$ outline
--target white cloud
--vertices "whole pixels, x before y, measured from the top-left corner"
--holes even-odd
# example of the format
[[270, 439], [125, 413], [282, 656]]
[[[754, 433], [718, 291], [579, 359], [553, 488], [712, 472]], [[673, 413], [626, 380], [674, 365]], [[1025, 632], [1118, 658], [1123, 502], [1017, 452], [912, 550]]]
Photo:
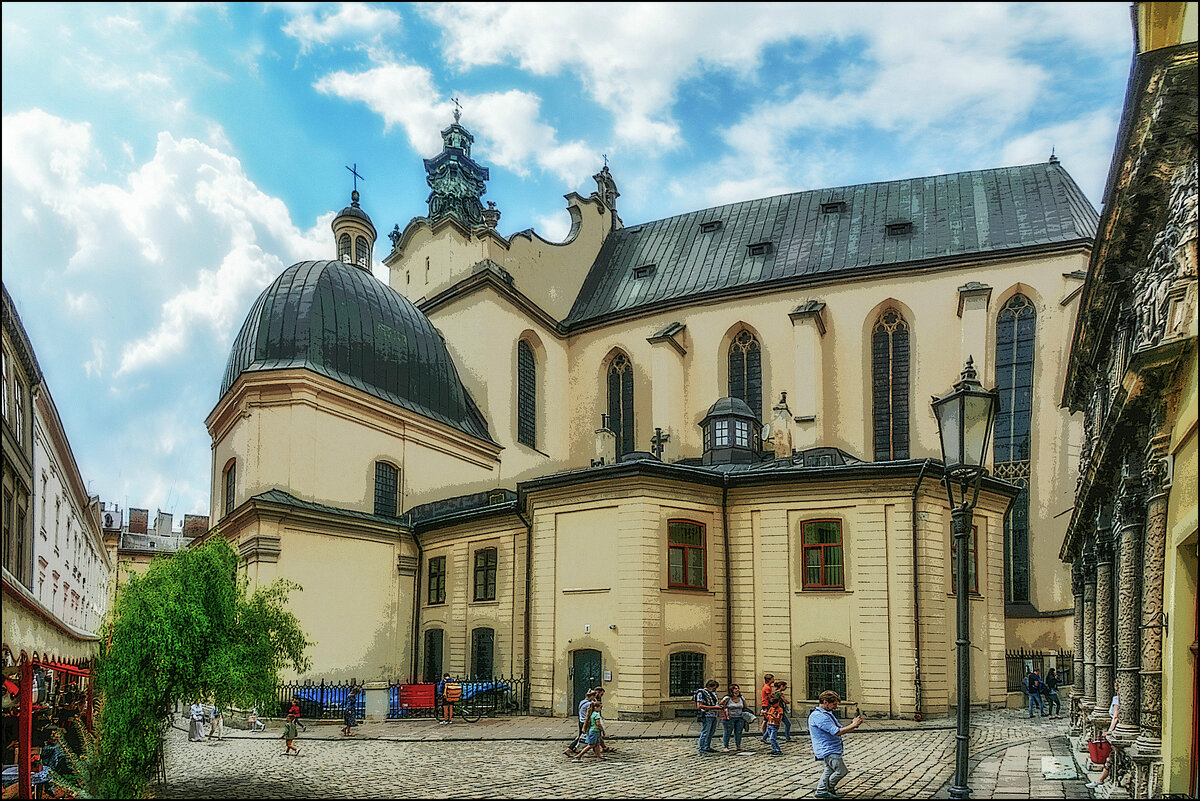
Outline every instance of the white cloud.
[[1077, 181], [1084, 192], [1097, 206], [1101, 203], [1107, 174], [1115, 144], [1119, 109], [1100, 109], [1076, 119], [1045, 127], [1015, 139], [1003, 149], [1004, 164], [1023, 164], [1045, 161], [1053, 148], [1063, 166]]
[[[466, 111], [463, 122], [478, 138], [473, 155], [485, 154], [487, 163], [526, 175], [531, 164], [552, 173], [570, 185], [577, 185], [588, 176], [597, 159], [596, 152], [581, 141], [559, 142], [556, 130], [541, 120], [541, 99], [534, 93], [515, 90], [459, 96]], [[401, 126], [413, 148], [426, 157], [434, 155], [443, 148], [439, 133], [450, 121], [453, 105], [436, 87], [429, 70], [421, 66], [390, 61], [357, 73], [339, 71], [323, 76], [314, 85], [318, 91], [348, 100], [361, 102], [383, 118], [386, 129]]]
[[358, 3], [340, 3], [333, 12], [326, 10], [321, 13], [306, 11], [291, 18], [282, 30], [287, 35], [297, 40], [300, 44], [302, 54], [310, 51], [315, 44], [324, 44], [345, 39], [354, 39], [363, 42], [376, 41], [381, 35], [398, 31], [401, 21], [400, 15], [391, 10], [373, 7]]

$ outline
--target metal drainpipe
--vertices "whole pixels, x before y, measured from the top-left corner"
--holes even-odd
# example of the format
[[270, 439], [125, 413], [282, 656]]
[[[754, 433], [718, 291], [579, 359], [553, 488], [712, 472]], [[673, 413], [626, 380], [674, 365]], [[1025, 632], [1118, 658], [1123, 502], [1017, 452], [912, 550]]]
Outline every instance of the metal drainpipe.
[[932, 461], [929, 457], [923, 463], [911, 495], [911, 513], [914, 593], [913, 597], [914, 617], [915, 689], [915, 711], [914, 720], [919, 721], [923, 720], [922, 705], [922, 685], [920, 661], [919, 602], [918, 557], [917, 504], [917, 496], [924, 477]]
[[726, 657], [726, 670], [727, 682], [730, 684], [734, 683], [733, 672], [733, 636], [732, 613], [730, 543], [727, 508], [728, 476], [722, 476], [722, 504], [721, 508], [724, 552], [725, 572], [726, 642], [727, 646]]
[[421, 580], [423, 563], [423, 550], [414, 525], [411, 533], [418, 552], [417, 564], [414, 585], [413, 635], [412, 650], [412, 667], [410, 675], [413, 684], [419, 683], [421, 678], [419, 659], [420, 635], [420, 624], [419, 620]]
[[530, 640], [531, 598], [532, 534], [532, 524], [522, 507], [519, 494], [516, 509], [518, 516], [525, 525], [526, 529], [525, 603], [523, 613], [524, 636], [523, 641], [523, 666], [525, 675], [523, 704], [525, 711], [529, 712], [531, 696]]

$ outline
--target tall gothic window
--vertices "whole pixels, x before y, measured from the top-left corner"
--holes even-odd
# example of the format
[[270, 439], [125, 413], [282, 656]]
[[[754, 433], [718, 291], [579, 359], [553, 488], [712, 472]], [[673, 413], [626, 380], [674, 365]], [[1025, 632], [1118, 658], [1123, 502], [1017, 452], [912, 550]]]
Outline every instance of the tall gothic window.
[[607, 380], [608, 419], [609, 427], [616, 435], [616, 452], [618, 457], [635, 449], [634, 440], [634, 424], [633, 369], [627, 357], [619, 352], [611, 361], [608, 369]]
[[761, 348], [757, 339], [749, 330], [742, 330], [734, 339], [729, 348], [729, 381], [728, 396], [743, 400], [758, 417], [762, 420], [762, 395]]
[[[230, 460], [224, 472], [224, 515], [227, 516], [232, 513], [234, 508], [236, 485], [236, 461]], [[57, 540], [57, 527], [56, 529], [56, 542]]]
[[872, 333], [872, 380], [874, 459], [879, 461], [909, 458], [909, 326], [896, 309], [888, 309], [879, 316]]
[[356, 255], [356, 264], [360, 267], [370, 269], [370, 248], [368, 242], [363, 236], [358, 236], [355, 243]]
[[389, 463], [380, 461], [375, 463], [375, 477], [374, 514], [385, 517], [396, 517], [399, 509], [398, 497], [399, 493], [399, 471], [397, 467]]
[[348, 263], [352, 263], [352, 243], [351, 236], [347, 233], [342, 233], [338, 239], [338, 259], [343, 262]]
[[1022, 488], [1011, 506], [1004, 522], [1005, 578], [1007, 603], [1027, 602], [1029, 598], [1029, 520], [1030, 444], [1036, 311], [1028, 297], [1017, 293], [1005, 303], [997, 316], [995, 381], [1000, 400], [995, 426], [995, 473]]
[[533, 350], [528, 341], [520, 340], [517, 347], [517, 441], [532, 447], [536, 447], [536, 368]]

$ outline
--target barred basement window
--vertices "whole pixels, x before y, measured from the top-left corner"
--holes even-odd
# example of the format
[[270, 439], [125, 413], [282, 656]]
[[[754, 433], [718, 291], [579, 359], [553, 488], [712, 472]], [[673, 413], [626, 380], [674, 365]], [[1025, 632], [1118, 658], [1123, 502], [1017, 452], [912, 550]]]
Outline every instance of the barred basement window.
[[897, 310], [889, 309], [880, 314], [872, 333], [872, 384], [874, 459], [879, 462], [909, 458], [909, 400], [908, 396], [910, 355], [908, 325]]
[[427, 604], [431, 605], [444, 604], [446, 599], [446, 578], [447, 572], [445, 555], [431, 558], [428, 563]]
[[762, 388], [761, 347], [756, 337], [748, 330], [741, 330], [731, 343], [728, 355], [729, 364], [728, 396], [743, 400], [756, 415], [762, 416]]
[[536, 365], [532, 348], [527, 341], [521, 340], [517, 345], [517, 441], [532, 447], [536, 447]]
[[831, 655], [808, 656], [807, 661], [808, 699], [818, 699], [821, 692], [832, 689], [844, 701], [847, 697], [846, 671], [845, 658]]
[[374, 504], [374, 514], [385, 517], [397, 517], [399, 505], [398, 503], [399, 471], [397, 467], [385, 462], [376, 462]]
[[607, 399], [609, 428], [616, 434], [616, 453], [617, 457], [634, 450], [634, 414], [633, 369], [627, 357], [622, 353], [617, 353], [611, 361], [607, 373]]
[[352, 242], [351, 237], [347, 232], [339, 236], [338, 243], [338, 259], [345, 263], [352, 263], [352, 253], [351, 255]]
[[669, 697], [691, 697], [705, 682], [704, 670], [705, 655], [701, 653], [685, 652], [671, 654], [669, 658]]
[[475, 551], [474, 560], [474, 584], [473, 601], [494, 601], [496, 597], [497, 575], [497, 548], [486, 548]]
[[472, 631], [471, 656], [471, 675], [473, 679], [491, 679], [494, 674], [494, 649], [495, 633], [493, 628], [477, 628]]

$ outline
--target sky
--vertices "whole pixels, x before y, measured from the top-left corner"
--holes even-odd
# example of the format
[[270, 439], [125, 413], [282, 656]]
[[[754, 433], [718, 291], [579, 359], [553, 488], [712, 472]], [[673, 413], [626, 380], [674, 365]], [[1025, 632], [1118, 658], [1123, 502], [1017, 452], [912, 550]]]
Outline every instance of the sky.
[[1113, 149], [1133, 51], [1129, 4], [501, 4], [3, 4], [2, 12], [3, 279], [31, 340], [88, 489], [109, 504], [208, 514], [212, 446], [203, 421], [215, 405], [231, 343], [256, 296], [291, 263], [336, 255], [329, 222], [348, 201], [355, 164], [364, 206], [381, 234], [375, 255], [387, 255], [386, 233], [427, 211], [422, 159], [437, 154], [457, 97], [464, 125], [475, 134], [474, 158], [491, 170], [486, 199], [497, 203], [503, 235], [530, 228], [556, 242], [570, 229], [563, 194], [590, 194], [605, 156], [621, 193], [618, 210], [626, 225], [778, 193], [1046, 161], [1052, 149], [1098, 209]]

